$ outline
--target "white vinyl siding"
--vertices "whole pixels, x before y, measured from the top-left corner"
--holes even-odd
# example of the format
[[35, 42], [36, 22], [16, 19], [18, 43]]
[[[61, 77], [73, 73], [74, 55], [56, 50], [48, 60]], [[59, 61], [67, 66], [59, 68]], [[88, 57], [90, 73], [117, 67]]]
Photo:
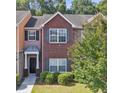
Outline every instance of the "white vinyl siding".
[[50, 28], [49, 31], [49, 43], [67, 43], [67, 29], [61, 28]]
[[63, 72], [67, 71], [67, 59], [65, 58], [50, 58], [49, 61], [49, 72]]

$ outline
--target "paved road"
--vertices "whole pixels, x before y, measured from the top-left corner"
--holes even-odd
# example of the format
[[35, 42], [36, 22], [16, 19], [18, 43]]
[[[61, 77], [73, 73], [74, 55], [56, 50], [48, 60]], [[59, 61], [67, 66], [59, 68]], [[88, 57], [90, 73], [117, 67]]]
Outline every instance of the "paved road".
[[25, 79], [19, 88], [16, 92], [17, 93], [31, 93], [33, 87], [36, 80], [36, 76], [33, 74], [31, 74], [26, 78]]

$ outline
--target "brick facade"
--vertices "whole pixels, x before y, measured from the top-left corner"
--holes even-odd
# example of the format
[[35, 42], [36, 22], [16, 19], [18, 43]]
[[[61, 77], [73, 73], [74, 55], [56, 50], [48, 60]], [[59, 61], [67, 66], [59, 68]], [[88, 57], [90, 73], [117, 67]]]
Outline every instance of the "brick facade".
[[[21, 67], [21, 77], [22, 75], [27, 76], [29, 73], [30, 75], [29, 68], [30, 70], [29, 64], [30, 64], [29, 60], [29, 56], [33, 55], [31, 54], [27, 55], [28, 60], [27, 61], [27, 68], [24, 69], [25, 61], [24, 55], [25, 51], [24, 49], [33, 45], [38, 47], [39, 51], [39, 67], [40, 68], [36, 69], [36, 75], [39, 76], [40, 72], [45, 71], [49, 71], [49, 58], [67, 58], [67, 71], [71, 71], [71, 62], [68, 58], [68, 48], [76, 42], [80, 40], [81, 40], [82, 30], [82, 28], [76, 28], [72, 27], [72, 24], [71, 24], [58, 13], [57, 15], [53, 17], [50, 21], [43, 25], [42, 24], [44, 23], [38, 21], [39, 24], [40, 22], [40, 27], [38, 28], [29, 27], [29, 30], [26, 26], [26, 30], [27, 30], [31, 31], [32, 29], [38, 31], [39, 31], [39, 40], [34, 40], [30, 41], [28, 40], [24, 40], [25, 35], [24, 30], [25, 24], [23, 23], [21, 23], [17, 29], [18, 32], [17, 37], [20, 36], [17, 39], [17, 44], [19, 43], [20, 45], [18, 50], [23, 50], [22, 61], [23, 59], [23, 65]], [[67, 43], [49, 43], [49, 29], [51, 28], [62, 28], [67, 29]], [[31, 16], [30, 15], [24, 19], [24, 22], [28, 22]], [[40, 20], [39, 18], [38, 20]], [[23, 68], [23, 72], [22, 71]]]
[[[49, 70], [49, 58], [68, 58], [68, 47], [70, 47], [74, 42], [74, 31], [71, 25], [63, 18], [59, 15], [56, 16], [50, 21], [46, 24], [45, 25], [43, 29], [43, 37], [44, 35], [43, 42], [43, 72], [44, 70], [47, 71]], [[49, 43], [49, 37], [48, 32], [49, 34], [49, 28], [66, 28], [67, 30], [68, 35], [67, 36], [67, 43], [65, 44], [53, 44]], [[70, 63], [67, 65], [69, 66], [67, 70], [70, 71]], [[69, 60], [68, 61], [69, 63]]]

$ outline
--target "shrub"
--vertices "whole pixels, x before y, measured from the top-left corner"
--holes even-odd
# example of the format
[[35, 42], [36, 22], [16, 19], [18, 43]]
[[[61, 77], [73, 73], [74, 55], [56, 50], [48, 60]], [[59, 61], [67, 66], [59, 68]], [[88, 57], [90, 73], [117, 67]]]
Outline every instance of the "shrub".
[[19, 74], [16, 74], [16, 82], [19, 82]]
[[54, 83], [58, 83], [58, 77], [60, 73], [56, 72], [55, 74], [54, 72]]
[[62, 85], [67, 85], [73, 81], [73, 74], [70, 72], [66, 72], [61, 74], [58, 76], [58, 83]]
[[46, 77], [45, 82], [47, 84], [53, 84], [54, 82], [54, 74], [52, 73], [48, 73]]
[[48, 73], [49, 72], [44, 71], [46, 72], [41, 72], [40, 75], [40, 80], [41, 82], [45, 82], [46, 77]]

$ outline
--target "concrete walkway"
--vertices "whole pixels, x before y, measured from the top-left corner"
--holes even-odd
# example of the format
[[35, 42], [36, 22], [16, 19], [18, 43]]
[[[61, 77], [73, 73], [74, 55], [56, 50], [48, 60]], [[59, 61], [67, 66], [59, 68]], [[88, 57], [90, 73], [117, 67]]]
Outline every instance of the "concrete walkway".
[[19, 88], [16, 92], [17, 93], [31, 93], [33, 87], [36, 80], [36, 76], [33, 74], [31, 74], [26, 78], [25, 79]]

